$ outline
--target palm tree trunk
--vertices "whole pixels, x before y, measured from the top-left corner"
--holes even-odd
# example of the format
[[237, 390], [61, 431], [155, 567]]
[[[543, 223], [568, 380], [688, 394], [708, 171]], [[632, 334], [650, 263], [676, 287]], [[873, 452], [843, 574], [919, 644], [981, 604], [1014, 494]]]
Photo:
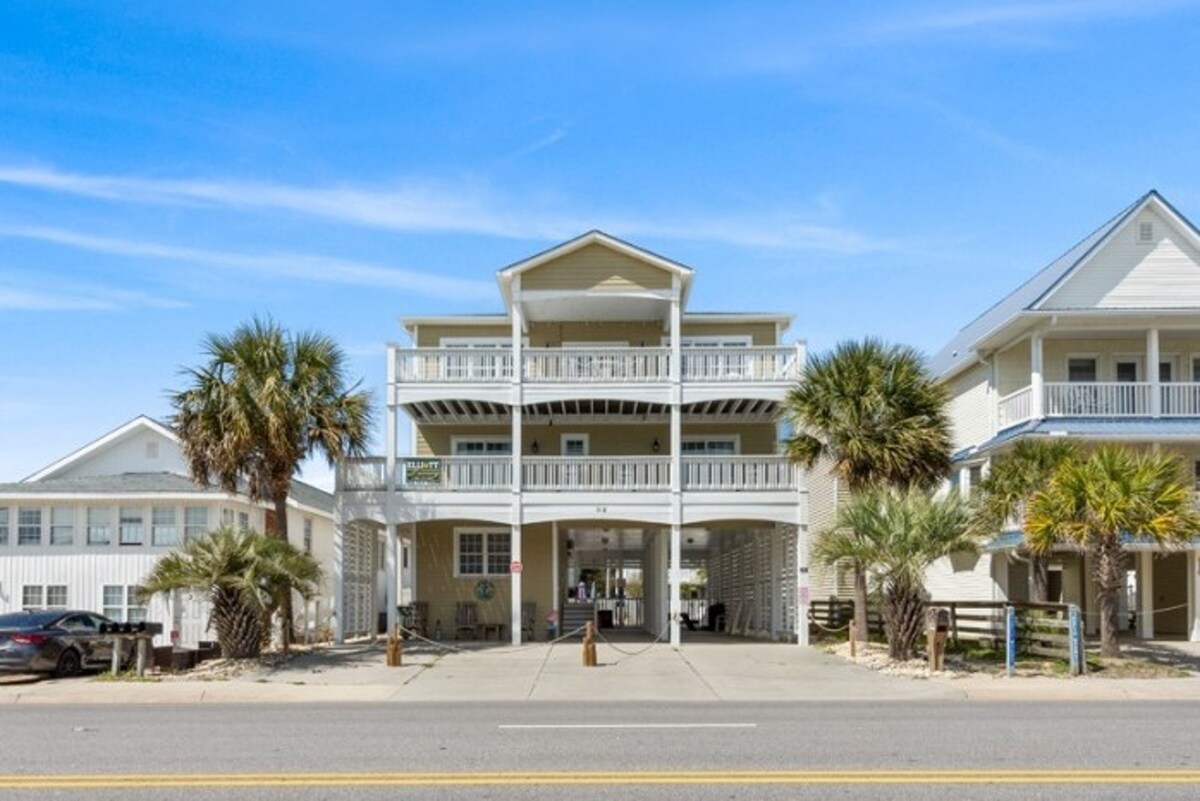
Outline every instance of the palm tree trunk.
[[889, 649], [889, 656], [894, 659], [905, 661], [914, 658], [916, 645], [924, 626], [924, 605], [920, 588], [901, 585], [891, 585], [885, 590], [883, 614]]
[[1045, 555], [1031, 554], [1030, 559], [1030, 568], [1033, 580], [1032, 596], [1031, 600], [1036, 603], [1046, 603], [1049, 599], [1049, 560]]
[[223, 657], [229, 659], [255, 658], [260, 655], [263, 636], [262, 625], [257, 612], [247, 606], [236, 592], [228, 590], [217, 590], [212, 597], [213, 608], [212, 619]]
[[[287, 501], [290, 488], [290, 475], [286, 480], [275, 482], [272, 489], [275, 517], [275, 529], [272, 535], [278, 539], [288, 543], [288, 528]], [[284, 594], [279, 612], [281, 620], [281, 644], [284, 654], [288, 653], [294, 638], [294, 617], [291, 593]]]
[[866, 572], [859, 564], [854, 566], [854, 617], [852, 626], [854, 639], [863, 643], [869, 639], [867, 577]]
[[1124, 555], [1121, 550], [1118, 535], [1114, 533], [1103, 538], [1093, 549], [1094, 562], [1093, 577], [1097, 586], [1097, 596], [1099, 608], [1099, 624], [1101, 640], [1101, 658], [1120, 658], [1120, 650], [1118, 638], [1119, 593], [1124, 586]]

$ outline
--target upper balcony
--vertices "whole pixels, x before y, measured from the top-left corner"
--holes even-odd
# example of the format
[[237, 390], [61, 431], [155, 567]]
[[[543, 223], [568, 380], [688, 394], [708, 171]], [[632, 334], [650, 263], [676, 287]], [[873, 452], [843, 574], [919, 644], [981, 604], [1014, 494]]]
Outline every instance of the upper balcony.
[[1047, 382], [1042, 385], [1041, 414], [1036, 414], [1034, 386], [1027, 386], [999, 398], [997, 421], [1000, 430], [1036, 417], [1058, 418], [1069, 417], [1122, 417], [1139, 418], [1200, 417], [1200, 382], [1178, 382], [1155, 384], [1144, 382]]
[[[526, 384], [545, 385], [632, 385], [665, 384], [671, 381], [671, 350], [666, 347], [565, 348], [523, 348], [521, 354], [521, 381]], [[402, 385], [455, 384], [494, 385], [512, 383], [514, 376], [514, 357], [510, 347], [472, 348], [439, 347], [396, 349], [395, 382]], [[782, 384], [798, 379], [802, 365], [801, 350], [794, 346], [774, 347], [728, 347], [689, 347], [682, 351], [680, 378], [684, 384], [719, 383]]]

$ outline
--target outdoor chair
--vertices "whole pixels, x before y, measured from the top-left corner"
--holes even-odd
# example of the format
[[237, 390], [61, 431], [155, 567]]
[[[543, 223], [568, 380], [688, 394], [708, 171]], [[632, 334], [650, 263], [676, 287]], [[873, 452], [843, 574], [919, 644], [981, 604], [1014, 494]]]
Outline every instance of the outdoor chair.
[[523, 639], [527, 633], [529, 642], [535, 640], [535, 633], [537, 614], [537, 606], [536, 602], [523, 602], [521, 609], [521, 629]]
[[467, 632], [472, 639], [477, 638], [479, 623], [477, 603], [473, 602], [460, 602], [456, 604], [455, 638], [460, 640], [463, 632]]
[[409, 624], [410, 630], [422, 637], [428, 637], [428, 610], [429, 606], [428, 602], [420, 601], [416, 601], [411, 604], [411, 616]]

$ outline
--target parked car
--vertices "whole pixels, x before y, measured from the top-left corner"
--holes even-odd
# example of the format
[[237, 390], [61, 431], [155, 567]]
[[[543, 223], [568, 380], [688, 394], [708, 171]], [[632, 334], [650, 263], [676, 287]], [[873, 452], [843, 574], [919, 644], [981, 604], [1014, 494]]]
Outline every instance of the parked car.
[[[55, 610], [51, 611], [26, 611], [0, 615], [0, 672], [21, 673], [52, 673], [59, 676], [75, 675], [84, 670], [105, 668], [112, 664], [113, 640], [109, 635], [101, 633], [102, 625], [113, 626], [114, 622], [105, 616], [81, 610]], [[128, 662], [132, 651], [132, 643], [126, 642], [123, 646], [122, 663]]]

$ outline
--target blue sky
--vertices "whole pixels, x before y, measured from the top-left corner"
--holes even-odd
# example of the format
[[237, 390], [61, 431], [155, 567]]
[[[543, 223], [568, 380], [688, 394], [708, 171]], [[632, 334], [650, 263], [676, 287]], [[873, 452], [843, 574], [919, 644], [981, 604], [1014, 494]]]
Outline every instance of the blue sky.
[[494, 270], [590, 228], [600, 228], [688, 264], [697, 270], [691, 309], [784, 311], [797, 315], [792, 334], [823, 350], [841, 339], [872, 334], [933, 351], [965, 322], [1151, 187], [1187, 214], [1200, 218], [1200, 7], [1194, 2], [1091, 0], [1048, 2], [522, 4], [84, 3], [9, 0], [0, 16], [0, 481], [17, 480], [141, 412], [164, 417], [182, 366], [198, 363], [204, 333], [229, 330], [253, 314], [269, 314], [293, 329], [318, 329], [340, 340], [367, 387], [384, 382], [384, 342], [401, 339], [400, 315], [501, 311]]

